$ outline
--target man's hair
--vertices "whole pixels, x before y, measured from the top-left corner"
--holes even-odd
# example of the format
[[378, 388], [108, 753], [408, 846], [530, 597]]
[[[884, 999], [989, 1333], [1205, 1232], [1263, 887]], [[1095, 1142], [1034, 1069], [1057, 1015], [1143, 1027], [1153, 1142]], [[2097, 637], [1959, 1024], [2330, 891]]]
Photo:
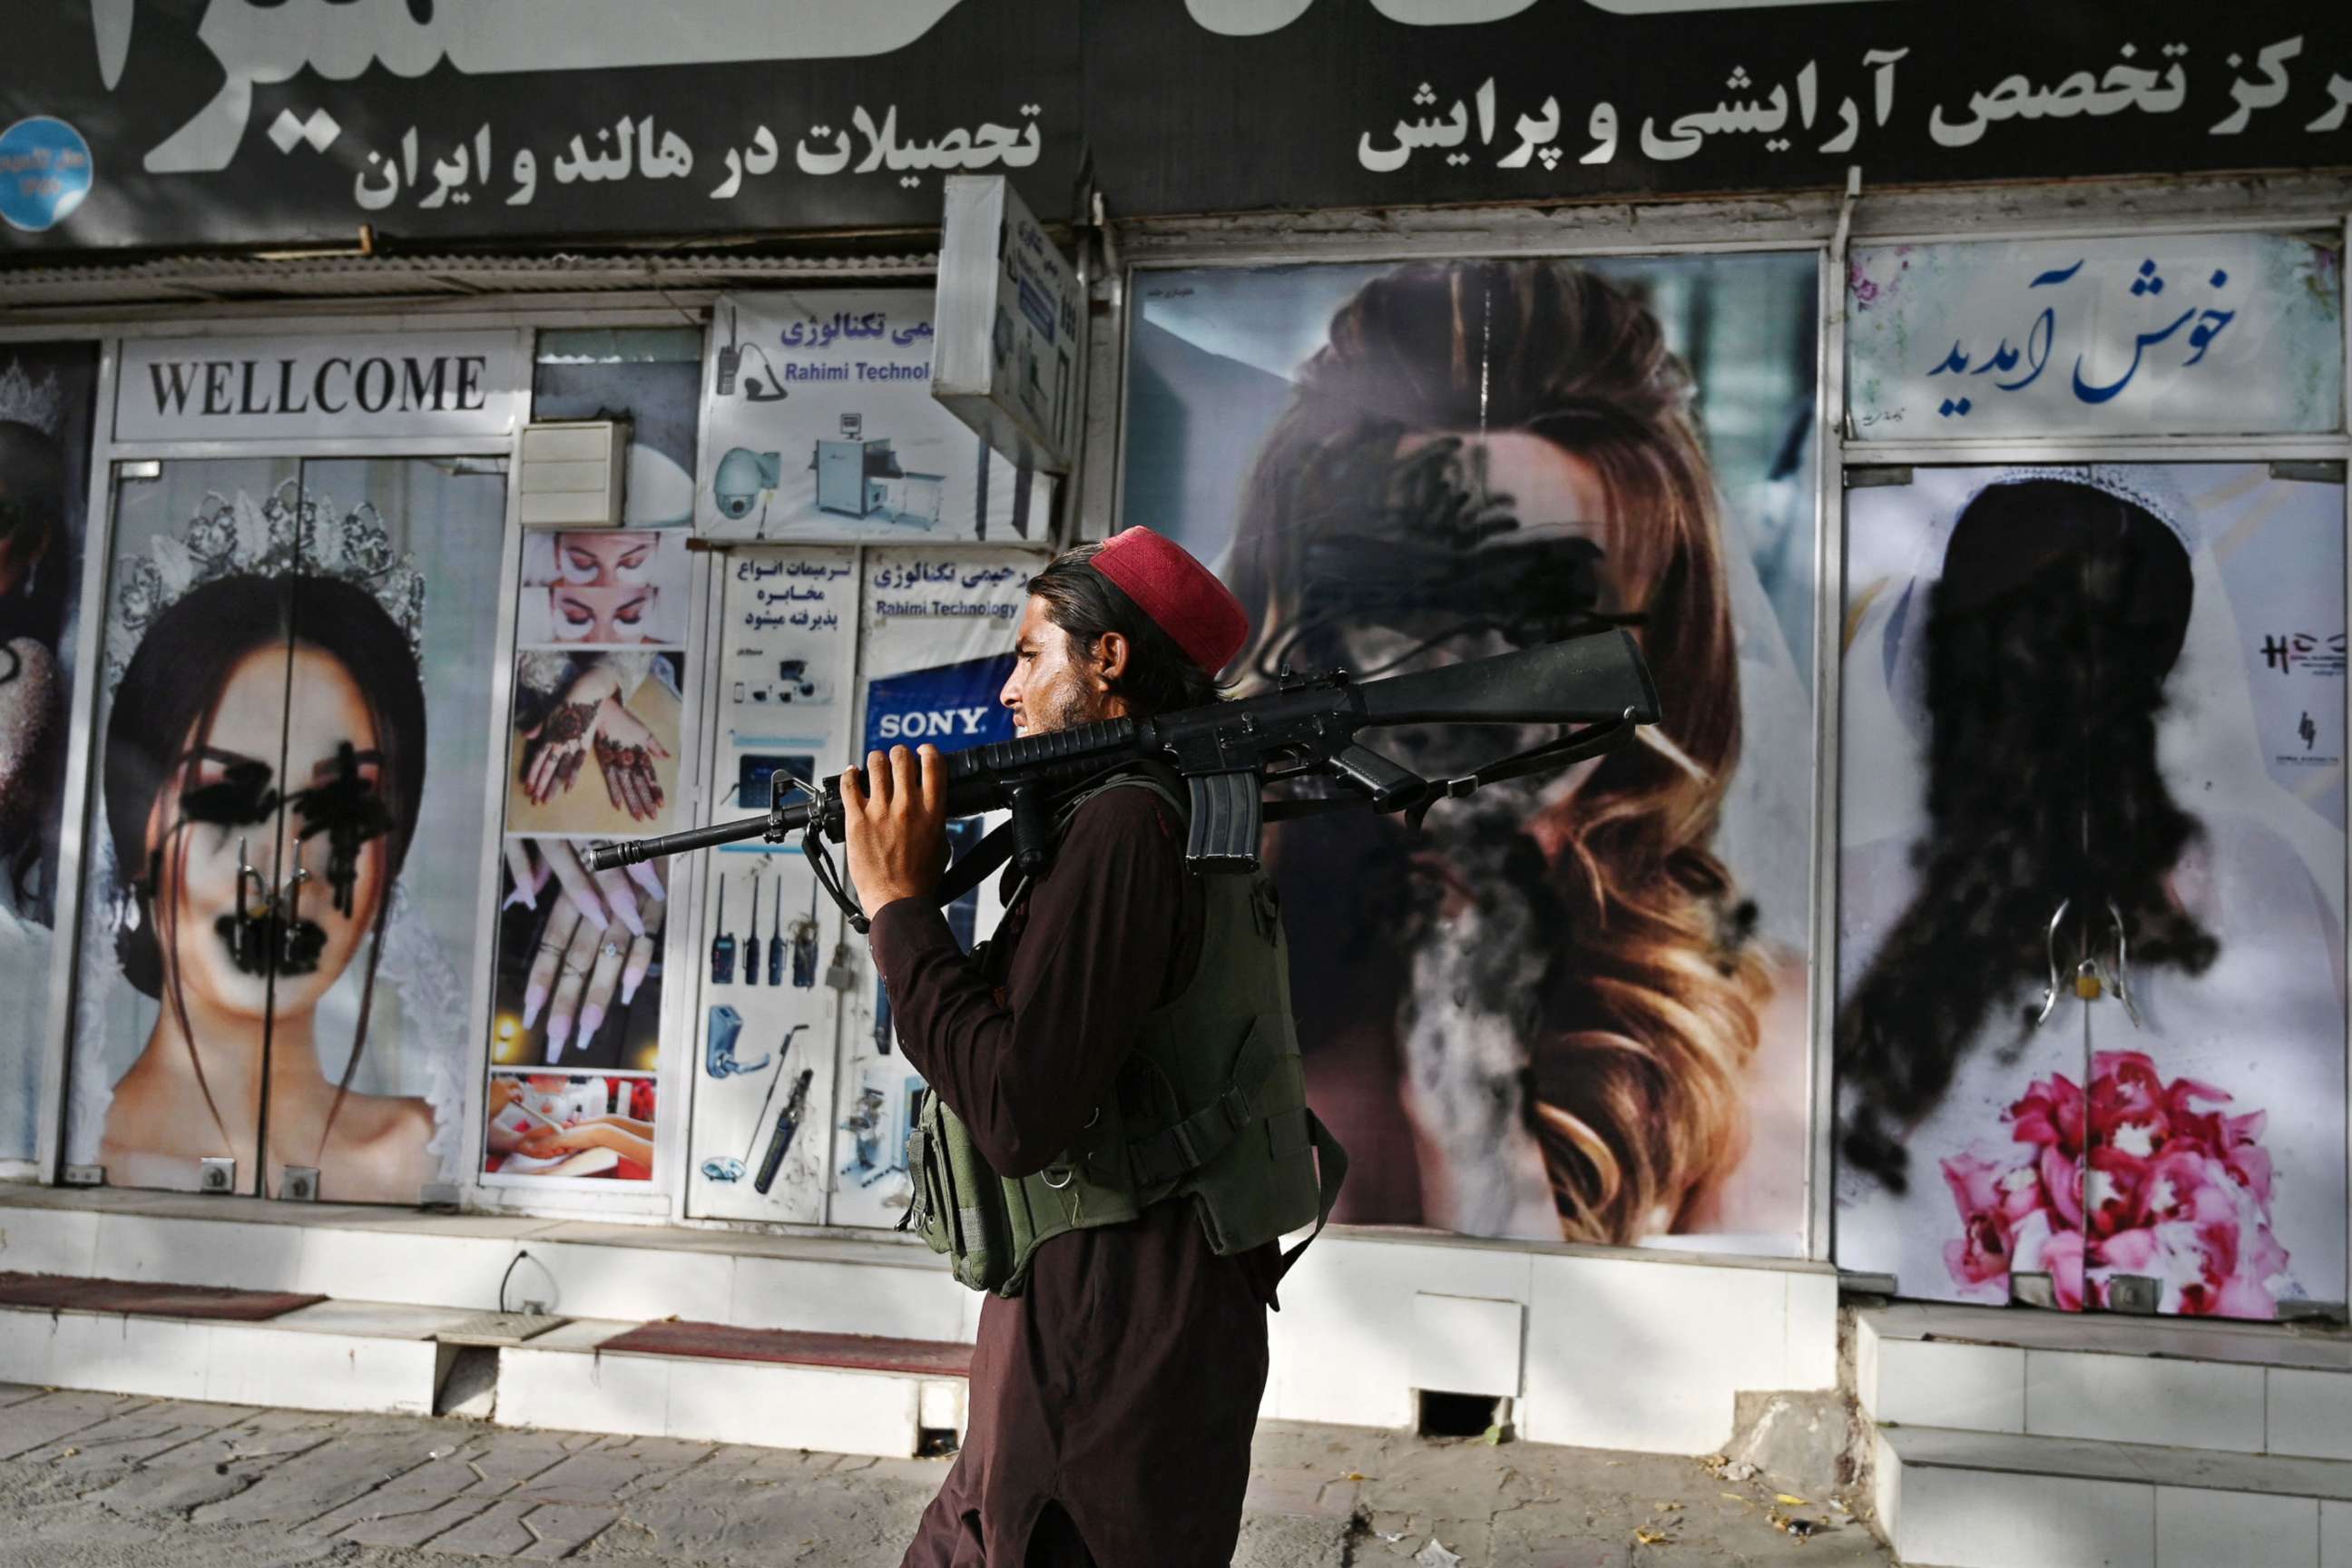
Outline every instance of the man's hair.
[[1127, 639], [1130, 654], [1125, 672], [1110, 683], [1112, 690], [1137, 718], [1175, 711], [1215, 702], [1221, 694], [1212, 672], [1204, 671], [1121, 589], [1091, 563], [1102, 545], [1091, 542], [1063, 552], [1026, 584], [1028, 594], [1046, 601], [1048, 618], [1069, 637], [1075, 653], [1089, 655], [1104, 635], [1116, 632]]

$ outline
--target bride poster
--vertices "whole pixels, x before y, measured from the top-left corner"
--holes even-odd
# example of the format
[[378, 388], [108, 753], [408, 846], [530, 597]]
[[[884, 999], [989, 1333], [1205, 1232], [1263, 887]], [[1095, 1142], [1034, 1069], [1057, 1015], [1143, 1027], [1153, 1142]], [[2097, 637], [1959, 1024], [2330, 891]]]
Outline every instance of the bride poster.
[[456, 1175], [471, 976], [483, 887], [490, 692], [506, 486], [503, 473], [415, 459], [260, 459], [167, 461], [156, 478], [120, 487], [96, 725], [101, 773], [90, 813], [67, 1158], [105, 1166], [109, 1184], [281, 1194], [289, 1173], [314, 1172], [324, 1201], [415, 1203], [424, 1185]]

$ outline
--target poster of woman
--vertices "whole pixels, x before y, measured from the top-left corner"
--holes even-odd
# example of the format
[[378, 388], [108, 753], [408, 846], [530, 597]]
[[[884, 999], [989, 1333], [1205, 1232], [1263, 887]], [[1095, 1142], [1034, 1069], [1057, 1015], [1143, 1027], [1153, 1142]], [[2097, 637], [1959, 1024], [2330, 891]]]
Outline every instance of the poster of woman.
[[420, 460], [181, 462], [122, 495], [106, 629], [101, 767], [74, 1051], [68, 1159], [104, 1165], [111, 1185], [199, 1187], [206, 1161], [234, 1161], [231, 1191], [278, 1194], [289, 1170], [314, 1170], [326, 1201], [415, 1202], [423, 1184], [453, 1175], [470, 933], [478, 917], [488, 691], [478, 675], [493, 640], [504, 476], [454, 472]]
[[84, 534], [91, 406], [97, 370], [95, 343], [0, 345], [0, 993], [14, 1002], [0, 1019], [0, 1161], [31, 1159], [36, 1155], [40, 1061], [49, 1026], [48, 999], [66, 722], [73, 680], [73, 625]]
[[[1814, 257], [1761, 256], [1595, 261], [1476, 261], [1156, 272], [1139, 281], [1121, 524], [1149, 523], [1213, 563], [1249, 608], [1256, 636], [1224, 677], [1253, 690], [1291, 670], [1391, 674], [1620, 626], [1640, 638], [1669, 717], [1638, 747], [1559, 774], [1499, 786], [1433, 812], [1419, 837], [1393, 819], [1348, 814], [1281, 825], [1265, 840], [1284, 900], [1310, 1098], [1352, 1155], [1339, 1218], [1499, 1235], [1788, 1255], [1801, 1247], [1805, 1171], [1813, 371]], [[1431, 776], [1464, 771], [1541, 737], [1445, 730], [1391, 731], [1382, 742], [1406, 766]]]
[[1906, 1297], [2265, 1319], [2345, 1297], [2345, 487], [2273, 474], [2269, 464], [2116, 465], [1918, 469], [1910, 484], [1854, 490], [1849, 515], [1836, 1037], [1839, 1115], [1838, 1263], [1893, 1277]]

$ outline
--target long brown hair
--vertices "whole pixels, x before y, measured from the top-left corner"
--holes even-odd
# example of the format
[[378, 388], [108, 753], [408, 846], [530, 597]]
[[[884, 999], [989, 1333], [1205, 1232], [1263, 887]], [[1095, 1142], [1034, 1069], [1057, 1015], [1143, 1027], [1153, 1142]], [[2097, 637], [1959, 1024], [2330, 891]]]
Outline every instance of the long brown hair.
[[[1228, 575], [1258, 631], [1235, 672], [1260, 675], [1269, 647], [1296, 647], [1297, 610], [1318, 531], [1346, 517], [1333, 503], [1335, 476], [1350, 467], [1389, 466], [1411, 436], [1537, 435], [1591, 466], [1608, 498], [1596, 572], [1602, 611], [1640, 616], [1640, 640], [1662, 697], [1671, 752], [1635, 746], [1608, 756], [1570, 798], [1537, 810], [1521, 828], [1541, 848], [1557, 934], [1538, 997], [1498, 999], [1527, 1021], [1530, 1124], [1541, 1147], [1565, 1238], [1622, 1243], [1675, 1225], [1739, 1159], [1747, 1137], [1739, 1077], [1757, 1047], [1766, 973], [1747, 935], [1753, 920], [1711, 843], [1741, 740], [1738, 674], [1717, 501], [1690, 406], [1691, 383], [1647, 308], [1574, 265], [1545, 261], [1412, 264], [1376, 278], [1337, 311], [1327, 344], [1298, 373], [1294, 398], [1269, 435], [1248, 484]], [[1476, 542], [1482, 529], [1450, 521], [1456, 549]]]

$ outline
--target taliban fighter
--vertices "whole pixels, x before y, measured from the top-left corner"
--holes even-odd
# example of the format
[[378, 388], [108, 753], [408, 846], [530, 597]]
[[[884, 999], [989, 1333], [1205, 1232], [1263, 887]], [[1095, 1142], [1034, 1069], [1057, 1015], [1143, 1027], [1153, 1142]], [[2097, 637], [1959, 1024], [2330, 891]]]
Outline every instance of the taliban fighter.
[[[1270, 878], [1188, 869], [1186, 795], [1172, 772], [1145, 763], [1081, 787], [1055, 814], [1057, 845], [1047, 868], [1024, 884], [1005, 873], [1005, 913], [995, 937], [968, 959], [935, 903], [944, 844], [945, 769], [929, 745], [875, 753], [842, 779], [848, 860], [903, 1050], [936, 1098], [908, 1153], [925, 1232], [967, 1282], [992, 1289], [979, 1319], [965, 1445], [903, 1559], [918, 1568], [1036, 1564], [1158, 1568], [1228, 1563], [1238, 1534], [1254, 1427], [1267, 1373], [1267, 1313], [1287, 1261], [1276, 1238], [1328, 1216], [1346, 1160], [1305, 1107], [1282, 931]], [[1147, 528], [1062, 553], [1030, 582], [1012, 674], [1000, 695], [1023, 735], [1204, 705], [1249, 630], [1243, 606], [1198, 561]], [[962, 1253], [974, 1230], [1006, 1238], [992, 1264]]]

